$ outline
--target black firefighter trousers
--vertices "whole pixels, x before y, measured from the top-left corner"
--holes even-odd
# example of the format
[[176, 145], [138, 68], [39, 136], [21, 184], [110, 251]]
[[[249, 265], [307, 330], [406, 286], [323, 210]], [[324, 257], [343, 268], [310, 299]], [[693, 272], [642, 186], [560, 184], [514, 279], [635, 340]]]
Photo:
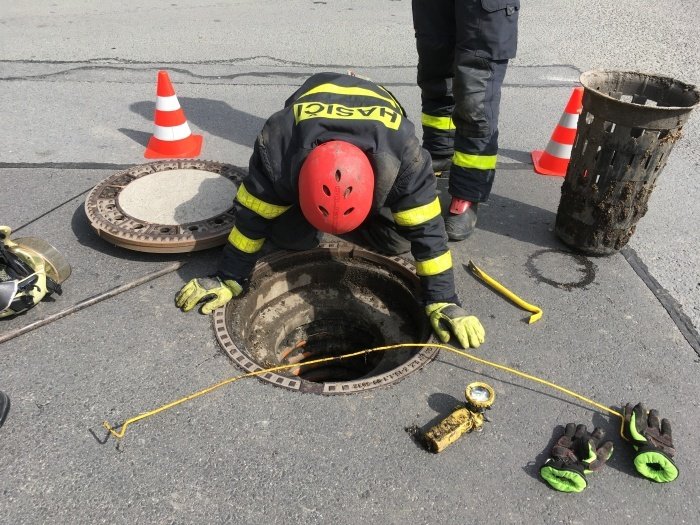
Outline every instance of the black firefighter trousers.
[[494, 179], [498, 146], [498, 124], [501, 90], [509, 59], [515, 56], [517, 48], [517, 26], [520, 0], [412, 0], [413, 16], [419, 58], [417, 81], [421, 89], [423, 144], [433, 158], [452, 157], [448, 192], [454, 197], [480, 203], [488, 199]]

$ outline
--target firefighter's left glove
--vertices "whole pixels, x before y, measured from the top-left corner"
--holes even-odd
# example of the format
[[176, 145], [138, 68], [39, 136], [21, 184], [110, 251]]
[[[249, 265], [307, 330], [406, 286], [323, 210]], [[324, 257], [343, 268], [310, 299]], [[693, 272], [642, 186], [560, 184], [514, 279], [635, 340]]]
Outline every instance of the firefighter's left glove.
[[613, 445], [610, 440], [601, 444], [604, 433], [602, 429], [596, 427], [592, 433], [588, 433], [585, 425], [570, 423], [566, 425], [564, 434], [560, 437], [552, 449], [551, 456], [540, 469], [540, 475], [550, 486], [559, 491], [566, 492], [582, 492], [587, 486], [586, 475], [601, 469], [612, 455]]
[[202, 278], [196, 278], [191, 280], [183, 286], [175, 298], [176, 306], [186, 312], [188, 312], [201, 302], [204, 303], [200, 310], [202, 314], [209, 314], [218, 308], [223, 306], [229, 302], [232, 298], [241, 294], [243, 290], [242, 286], [236, 281], [229, 279], [223, 280], [218, 277], [206, 277]]
[[636, 452], [634, 462], [636, 470], [643, 476], [653, 481], [661, 483], [674, 481], [678, 477], [679, 471], [672, 459], [675, 454], [672, 438], [671, 422], [667, 419], [659, 420], [659, 414], [657, 410], [648, 410], [640, 403], [634, 406], [627, 404], [623, 409], [625, 420], [623, 430], [623, 434], [632, 444]]
[[434, 303], [426, 306], [426, 313], [435, 332], [443, 343], [447, 343], [451, 337], [450, 332], [454, 334], [463, 348], [475, 348], [480, 346], [485, 340], [485, 332], [483, 327], [477, 317], [468, 315], [466, 311], [456, 304], [452, 303]]

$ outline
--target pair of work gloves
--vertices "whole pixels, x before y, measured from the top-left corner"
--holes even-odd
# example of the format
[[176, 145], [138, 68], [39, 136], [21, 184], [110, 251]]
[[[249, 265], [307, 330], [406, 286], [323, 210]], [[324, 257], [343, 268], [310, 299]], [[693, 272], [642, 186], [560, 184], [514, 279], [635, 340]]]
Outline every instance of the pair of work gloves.
[[[595, 428], [592, 434], [588, 432], [586, 426], [570, 423], [566, 425], [564, 433], [558, 440], [551, 450], [550, 457], [540, 469], [540, 475], [554, 489], [564, 492], [582, 492], [587, 486], [586, 475], [601, 469], [613, 454], [613, 445], [611, 441], [602, 442], [604, 435], [603, 429]], [[633, 407], [628, 403], [624, 408], [623, 436], [630, 441], [635, 451], [634, 464], [637, 471], [646, 478], [659, 483], [671, 482], [677, 478], [678, 470], [672, 459], [675, 453], [672, 441], [671, 423], [666, 419], [660, 420], [657, 410], [648, 411], [644, 405], [640, 403]]]
[[[456, 304], [452, 303], [435, 303], [427, 305], [425, 310], [435, 332], [443, 343], [448, 343], [453, 333], [463, 348], [475, 348], [485, 341], [485, 332], [479, 320], [474, 316], [469, 316], [466, 311]], [[209, 314], [243, 292], [243, 287], [236, 280], [211, 277], [193, 279], [184, 285], [175, 298], [176, 306], [186, 312], [194, 308], [197, 304], [202, 303], [201, 312], [205, 314]]]

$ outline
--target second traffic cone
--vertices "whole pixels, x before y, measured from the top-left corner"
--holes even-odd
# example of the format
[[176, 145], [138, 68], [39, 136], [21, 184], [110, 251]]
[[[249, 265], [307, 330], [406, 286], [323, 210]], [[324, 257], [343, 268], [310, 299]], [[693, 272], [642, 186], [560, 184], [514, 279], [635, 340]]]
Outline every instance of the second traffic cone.
[[575, 87], [561, 118], [555, 129], [545, 150], [536, 150], [531, 152], [535, 172], [542, 175], [565, 176], [570, 159], [572, 149], [576, 135], [578, 119], [582, 109], [583, 87]]
[[180, 105], [168, 75], [167, 71], [158, 71], [157, 98], [154, 116], [155, 131], [148, 143], [144, 156], [148, 158], [190, 158], [197, 157], [201, 151], [203, 136], [192, 134], [183, 111]]

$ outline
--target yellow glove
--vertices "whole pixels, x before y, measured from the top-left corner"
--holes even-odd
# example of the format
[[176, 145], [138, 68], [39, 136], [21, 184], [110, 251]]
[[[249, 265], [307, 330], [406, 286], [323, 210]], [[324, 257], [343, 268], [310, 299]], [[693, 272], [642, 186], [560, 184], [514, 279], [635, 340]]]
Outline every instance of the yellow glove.
[[474, 316], [469, 316], [466, 311], [459, 306], [453, 303], [434, 303], [426, 306], [426, 313], [429, 317], [432, 327], [442, 342], [447, 343], [450, 339], [450, 331], [455, 335], [463, 348], [478, 347], [485, 339], [485, 332], [479, 320]]
[[234, 280], [222, 280], [217, 277], [204, 277], [206, 278], [193, 279], [184, 285], [175, 298], [176, 306], [186, 312], [191, 311], [199, 302], [204, 302], [200, 312], [203, 314], [209, 314], [218, 308], [228, 303], [232, 298], [241, 294], [243, 290], [241, 285]]

